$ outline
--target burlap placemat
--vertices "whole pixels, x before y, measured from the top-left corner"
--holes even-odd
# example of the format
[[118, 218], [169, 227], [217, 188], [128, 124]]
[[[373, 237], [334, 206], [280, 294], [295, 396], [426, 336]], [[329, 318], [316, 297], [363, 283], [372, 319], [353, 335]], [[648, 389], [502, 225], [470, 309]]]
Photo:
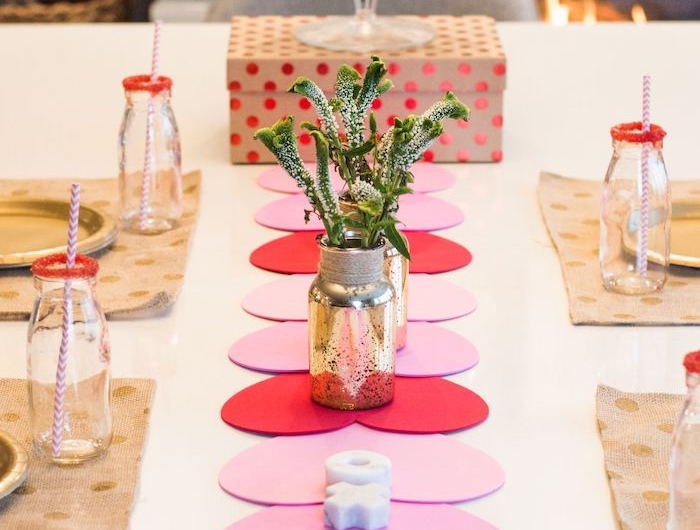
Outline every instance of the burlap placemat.
[[[538, 197], [543, 217], [551, 238], [558, 252], [568, 296], [570, 320], [575, 324], [592, 324], [677, 325], [700, 324], [700, 270], [691, 268], [671, 266], [669, 278], [662, 292], [646, 296], [631, 296], [616, 294], [608, 291], [603, 288], [598, 258], [599, 238], [599, 223], [601, 182], [567, 178], [544, 172], [539, 176]], [[673, 199], [700, 196], [700, 181], [679, 181], [672, 184]]]
[[114, 435], [112, 444], [104, 457], [75, 466], [60, 467], [36, 458], [30, 447], [30, 433], [27, 397], [27, 382], [23, 379], [0, 379], [0, 429], [8, 432], [28, 449], [30, 456], [27, 479], [17, 490], [0, 500], [0, 528], [12, 530], [126, 530], [129, 525], [130, 513], [139, 476], [141, 456], [149, 421], [151, 404], [156, 382], [150, 379], [114, 379], [112, 383]]
[[[152, 316], [164, 311], [174, 303], [181, 289], [184, 278], [190, 239], [196, 223], [201, 185], [201, 176], [199, 170], [183, 175], [183, 198], [184, 210], [181, 225], [166, 233], [144, 236], [121, 232], [111, 247], [94, 255], [100, 263], [97, 287], [97, 297], [106, 315], [111, 318]], [[118, 179], [47, 179], [43, 180], [0, 180], [0, 197], [25, 197], [70, 200], [70, 183], [77, 182], [81, 183], [81, 205], [98, 207], [118, 219]], [[29, 317], [36, 296], [29, 268], [0, 270], [0, 320], [21, 320]]]
[[665, 530], [668, 510], [668, 462], [672, 432], [684, 398], [680, 395], [656, 393], [626, 393], [611, 387], [600, 385], [597, 390], [596, 401], [597, 420], [604, 453], [605, 468], [608, 476], [615, 511], [621, 530]]

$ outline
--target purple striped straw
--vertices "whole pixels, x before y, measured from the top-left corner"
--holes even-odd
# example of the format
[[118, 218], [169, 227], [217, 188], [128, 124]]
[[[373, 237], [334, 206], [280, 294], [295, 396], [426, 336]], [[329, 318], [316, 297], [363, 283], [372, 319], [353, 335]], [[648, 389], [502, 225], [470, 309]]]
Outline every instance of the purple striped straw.
[[[61, 340], [57, 366], [54, 402], [54, 418], [52, 432], [52, 456], [57, 459], [60, 455], [63, 435], [64, 407], [66, 388], [66, 376], [70, 329], [72, 322], [72, 285], [70, 280], [65, 280], [64, 291]], [[77, 242], [80, 201], [80, 184], [72, 184], [71, 191], [66, 259], [66, 268], [74, 269], [77, 250]]]
[[[641, 190], [639, 241], [637, 259], [637, 269], [640, 276], [645, 278], [647, 276], [648, 258], [649, 206], [649, 142], [644, 141], [642, 145], [641, 176], [642, 177]], [[642, 128], [642, 133], [648, 133], [650, 129], [650, 101], [651, 83], [650, 76], [646, 75], [643, 78]]]
[[[147, 125], [145, 153], [139, 213], [139, 227], [141, 231], [146, 229], [148, 217], [148, 211], [150, 196], [150, 185], [153, 169], [153, 165], [154, 117], [153, 94], [149, 94], [147, 113]], [[154, 35], [151, 66], [151, 83], [156, 82], [159, 74], [160, 34], [162, 22], [156, 19], [154, 29]]]

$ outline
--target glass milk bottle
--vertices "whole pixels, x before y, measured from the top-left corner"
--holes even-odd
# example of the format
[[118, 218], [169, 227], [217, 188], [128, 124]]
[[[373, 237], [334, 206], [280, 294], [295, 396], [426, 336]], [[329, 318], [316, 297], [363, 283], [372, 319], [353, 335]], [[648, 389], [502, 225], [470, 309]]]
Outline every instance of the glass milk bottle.
[[119, 170], [120, 216], [123, 228], [128, 231], [145, 234], [157, 234], [176, 227], [182, 214], [181, 149], [179, 132], [170, 102], [172, 79], [160, 75], [153, 82], [148, 74], [124, 78], [123, 85], [125, 90], [126, 104], [119, 136]]
[[[641, 122], [618, 124], [611, 129], [613, 152], [604, 182], [601, 201], [599, 258], [603, 284], [606, 289], [623, 294], [640, 295], [662, 290], [668, 275], [670, 252], [671, 198], [670, 186], [662, 154], [662, 141], [666, 133], [661, 127], [652, 124], [648, 132], [643, 132]], [[648, 203], [644, 203], [642, 171], [645, 149], [647, 153], [647, 193]], [[646, 239], [642, 234], [647, 226]]]
[[97, 457], [106, 451], [112, 439], [112, 419], [110, 397], [110, 347], [105, 317], [95, 297], [94, 289], [98, 265], [94, 259], [77, 254], [74, 268], [66, 268], [66, 254], [54, 254], [36, 260], [32, 266], [36, 296], [29, 323], [27, 339], [27, 370], [32, 444], [38, 455], [58, 463], [75, 464]]
[[700, 350], [686, 354], [683, 362], [686, 372], [687, 394], [679, 417], [673, 433], [669, 466], [669, 510], [666, 530], [694, 530], [700, 527]]

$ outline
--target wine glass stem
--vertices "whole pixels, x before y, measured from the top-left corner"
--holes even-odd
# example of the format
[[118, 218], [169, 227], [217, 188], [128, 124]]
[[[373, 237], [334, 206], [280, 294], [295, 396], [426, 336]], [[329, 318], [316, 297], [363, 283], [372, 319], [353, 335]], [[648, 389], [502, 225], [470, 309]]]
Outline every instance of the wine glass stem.
[[354, 0], [355, 8], [355, 18], [358, 23], [368, 22], [372, 20], [376, 17], [376, 12], [378, 0]]

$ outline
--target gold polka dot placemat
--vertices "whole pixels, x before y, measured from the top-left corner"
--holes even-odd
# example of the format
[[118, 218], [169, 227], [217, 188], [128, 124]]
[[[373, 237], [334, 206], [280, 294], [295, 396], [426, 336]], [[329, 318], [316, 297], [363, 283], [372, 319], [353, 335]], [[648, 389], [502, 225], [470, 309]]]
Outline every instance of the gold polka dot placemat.
[[667, 514], [668, 488], [668, 463], [672, 431], [682, 404], [683, 395], [655, 393], [626, 393], [611, 387], [600, 385], [597, 390], [596, 401], [597, 421], [604, 453], [605, 467], [608, 477], [615, 511], [621, 530], [664, 530]]
[[0, 379], [0, 429], [8, 432], [27, 448], [30, 456], [27, 480], [12, 493], [0, 500], [0, 528], [16, 530], [127, 530], [129, 523], [130, 513], [139, 477], [141, 454], [149, 423], [151, 404], [156, 382], [151, 379], [112, 379], [112, 397], [114, 428], [113, 441], [104, 457], [75, 466], [57, 466], [36, 458], [30, 446], [30, 428], [27, 398], [27, 382], [23, 379]]
[[[171, 231], [156, 235], [138, 235], [120, 231], [115, 241], [108, 249], [92, 255], [98, 259], [100, 267], [97, 280], [97, 297], [106, 315], [111, 318], [129, 317], [134, 318], [152, 316], [170, 307], [175, 301], [180, 291], [184, 278], [190, 239], [196, 223], [201, 185], [201, 173], [196, 171], [183, 175], [183, 216], [180, 225]], [[71, 183], [79, 182], [81, 186], [81, 205], [97, 207], [118, 219], [118, 208], [119, 196], [117, 179], [47, 179], [43, 180], [0, 180], [0, 197], [24, 197], [69, 200]], [[20, 320], [29, 318], [35, 296], [32, 278], [28, 268], [0, 270], [0, 320]]]
[[[616, 324], [649, 325], [675, 325], [700, 324], [700, 270], [694, 268], [671, 266], [669, 278], [662, 292], [644, 296], [629, 296], [609, 292], [603, 288], [598, 259], [600, 195], [602, 182], [567, 178], [544, 172], [539, 176], [538, 197], [543, 217], [551, 238], [558, 252], [568, 296], [570, 320], [575, 324], [611, 325]], [[697, 197], [700, 193], [700, 181], [678, 181], [671, 184], [674, 200], [686, 197]]]

